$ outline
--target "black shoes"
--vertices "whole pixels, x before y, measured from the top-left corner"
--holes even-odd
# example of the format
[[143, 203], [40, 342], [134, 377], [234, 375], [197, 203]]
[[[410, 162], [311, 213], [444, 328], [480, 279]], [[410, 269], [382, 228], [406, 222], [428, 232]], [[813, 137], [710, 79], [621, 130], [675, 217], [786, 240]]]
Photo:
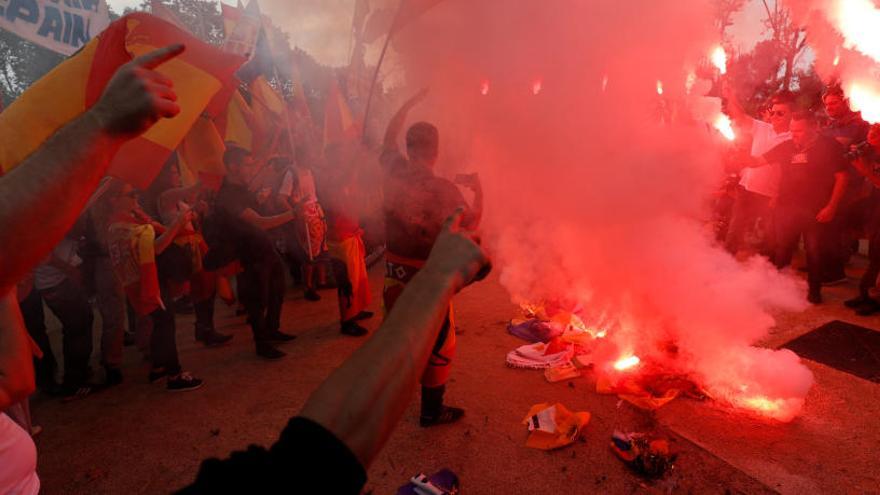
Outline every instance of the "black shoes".
[[362, 311], [352, 319], [355, 321], [360, 321], [369, 319], [373, 317], [375, 313], [368, 311]]
[[215, 347], [227, 344], [233, 337], [233, 335], [223, 334], [213, 329], [209, 329], [201, 330], [197, 328], [196, 333], [196, 341], [202, 342], [206, 347]]
[[309, 301], [316, 302], [321, 300], [321, 298], [319, 294], [313, 289], [307, 289], [304, 294], [304, 298]]
[[822, 302], [821, 290], [818, 288], [810, 288], [807, 297], [807, 301], [815, 305], [821, 304]]
[[282, 358], [286, 356], [286, 353], [276, 348], [272, 343], [268, 342], [256, 342], [256, 352], [259, 357], [269, 360], [277, 360]]
[[341, 323], [341, 332], [346, 335], [350, 336], [359, 337], [366, 335], [369, 331], [356, 323], [355, 319], [347, 321]]
[[266, 338], [266, 342], [277, 344], [278, 343], [284, 343], [289, 342], [297, 338], [295, 335], [286, 334], [277, 330], [275, 331], [269, 332]]
[[460, 420], [464, 415], [465, 411], [459, 408], [447, 406], [444, 405], [438, 414], [431, 416], [421, 415], [419, 421], [421, 427], [426, 428], [428, 427], [454, 423]]
[[167, 390], [171, 392], [179, 392], [195, 390], [199, 388], [203, 385], [203, 380], [195, 377], [188, 372], [182, 372], [174, 376], [168, 378], [166, 386]]
[[118, 368], [106, 366], [105, 369], [105, 386], [113, 386], [121, 384], [123, 380], [122, 371]]

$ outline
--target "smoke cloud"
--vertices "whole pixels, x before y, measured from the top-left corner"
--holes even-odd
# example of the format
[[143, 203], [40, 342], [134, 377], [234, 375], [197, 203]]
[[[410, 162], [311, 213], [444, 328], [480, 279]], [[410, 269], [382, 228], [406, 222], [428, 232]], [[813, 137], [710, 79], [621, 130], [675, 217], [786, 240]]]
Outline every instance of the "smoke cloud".
[[703, 125], [680, 116], [661, 125], [657, 116], [665, 108], [655, 88], [662, 81], [665, 98], [685, 100], [686, 73], [716, 45], [709, 1], [563, 1], [446, 0], [400, 34], [396, 43], [411, 89], [430, 86], [429, 102], [414, 110], [410, 120], [430, 120], [440, 127], [442, 151], [438, 174], [479, 171], [486, 194], [484, 236], [496, 257], [502, 281], [516, 302], [550, 300], [575, 308], [588, 323], [604, 321], [609, 334], [596, 351], [599, 368], [630, 352], [673, 371], [688, 373], [717, 398], [785, 421], [798, 414], [813, 377], [793, 353], [752, 347], [774, 324], [770, 308], [801, 309], [804, 290], [797, 280], [780, 274], [765, 260], [757, 258], [740, 264], [714, 244], [705, 226], [708, 198], [723, 176], [719, 155], [722, 140]]

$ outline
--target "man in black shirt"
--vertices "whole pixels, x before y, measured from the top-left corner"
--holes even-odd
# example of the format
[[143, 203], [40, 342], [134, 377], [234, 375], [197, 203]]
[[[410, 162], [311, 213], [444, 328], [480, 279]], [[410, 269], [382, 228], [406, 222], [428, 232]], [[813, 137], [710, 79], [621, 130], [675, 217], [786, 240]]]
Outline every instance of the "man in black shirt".
[[808, 299], [813, 304], [821, 303], [822, 263], [834, 254], [834, 229], [830, 227], [847, 187], [847, 164], [842, 146], [832, 138], [819, 134], [817, 124], [813, 115], [805, 112], [800, 112], [793, 115], [790, 127], [792, 139], [779, 145], [764, 155], [766, 162], [779, 164], [781, 168], [780, 190], [775, 209], [776, 246], [774, 262], [781, 269], [789, 264], [802, 234], [806, 250], [809, 288]]
[[206, 225], [206, 238], [211, 248], [205, 263], [214, 270], [237, 258], [245, 271], [237, 276], [239, 296], [246, 309], [253, 332], [258, 355], [267, 359], [278, 359], [286, 355], [272, 344], [291, 341], [296, 337], [280, 332], [280, 319], [285, 288], [283, 263], [275, 250], [272, 242], [266, 231], [284, 224], [294, 219], [293, 211], [289, 211], [273, 216], [263, 216], [258, 213], [258, 201], [247, 187], [256, 172], [253, 158], [248, 151], [230, 143], [224, 155], [227, 174], [215, 200], [215, 211], [210, 226]]
[[308, 399], [299, 414], [290, 421], [270, 450], [251, 445], [247, 451], [233, 453], [227, 460], [211, 459], [204, 461], [194, 483], [182, 490], [180, 494], [223, 493], [285, 493], [358, 494], [366, 481], [366, 470], [379, 452], [405, 411], [415, 391], [448, 313], [448, 306], [454, 294], [473, 281], [482, 279], [488, 274], [489, 260], [472, 234], [461, 228], [461, 209], [444, 226], [425, 265], [412, 279], [381, 326], [369, 340], [329, 376]]

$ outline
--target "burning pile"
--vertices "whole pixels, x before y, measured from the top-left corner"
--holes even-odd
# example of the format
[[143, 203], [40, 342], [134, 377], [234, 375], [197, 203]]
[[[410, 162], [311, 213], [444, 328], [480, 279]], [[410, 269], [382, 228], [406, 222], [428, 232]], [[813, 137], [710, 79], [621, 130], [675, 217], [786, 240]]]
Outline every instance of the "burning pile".
[[[558, 304], [535, 303], [522, 303], [521, 307], [526, 318], [513, 320], [508, 328], [511, 333], [535, 343], [523, 346], [508, 355], [508, 364], [513, 367], [544, 368], [547, 379], [552, 382], [579, 377], [586, 369], [595, 373], [597, 393], [615, 394], [639, 408], [653, 410], [661, 407], [677, 397], [686, 396], [700, 400], [711, 398], [730, 406], [782, 421], [789, 421], [799, 412], [803, 404], [803, 398], [798, 396], [769, 396], [760, 383], [744, 381], [732, 389], [719, 386], [704, 388], [704, 377], [690, 369], [688, 365], [679, 361], [679, 349], [675, 342], [666, 342], [661, 353], [643, 349], [651, 358], [644, 361], [635, 350], [640, 348], [639, 343], [615, 339], [614, 326], [605, 315], [598, 319], [599, 325], [584, 324], [586, 313], [582, 309], [564, 310]], [[521, 358], [530, 355], [533, 361], [525, 361]]]

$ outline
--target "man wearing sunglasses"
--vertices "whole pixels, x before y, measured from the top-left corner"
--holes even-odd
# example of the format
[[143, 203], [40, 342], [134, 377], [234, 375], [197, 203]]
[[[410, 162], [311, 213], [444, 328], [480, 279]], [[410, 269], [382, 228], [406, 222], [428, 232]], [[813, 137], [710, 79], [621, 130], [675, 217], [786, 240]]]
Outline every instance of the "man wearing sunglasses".
[[[771, 213], [771, 203], [778, 193], [779, 183], [779, 168], [774, 164], [748, 164], [741, 172], [741, 179], [737, 191], [725, 244], [726, 249], [734, 255], [741, 249], [745, 234], [754, 228], [758, 220], [762, 220], [765, 228], [765, 237], [762, 252], [769, 254], [773, 252]], [[760, 157], [771, 149], [791, 138], [789, 127], [792, 113], [793, 99], [791, 93], [780, 93], [772, 98], [768, 113], [769, 123], [751, 117], [745, 113], [732, 90], [725, 85], [724, 89], [728, 110], [741, 130], [753, 137], [749, 153], [752, 158]]]

